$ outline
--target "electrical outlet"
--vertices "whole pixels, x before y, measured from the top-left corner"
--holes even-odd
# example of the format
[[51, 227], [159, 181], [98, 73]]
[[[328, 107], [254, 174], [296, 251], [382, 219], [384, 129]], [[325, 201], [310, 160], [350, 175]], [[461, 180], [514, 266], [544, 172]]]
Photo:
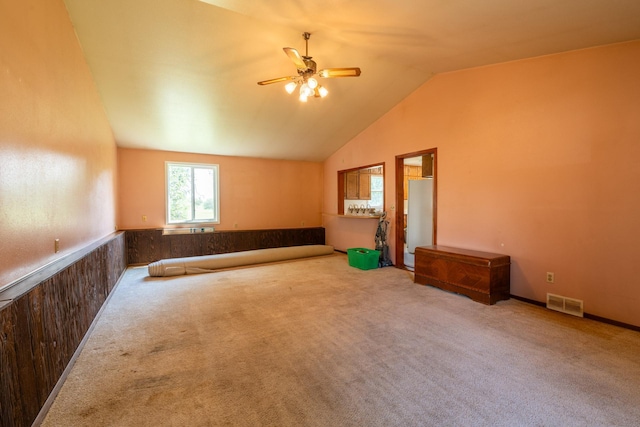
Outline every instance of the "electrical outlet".
[[554, 283], [555, 279], [555, 276], [553, 272], [547, 272], [546, 275], [546, 281], [549, 283]]
[[60, 242], [59, 239], [55, 239], [54, 242], [54, 252], [57, 253], [60, 251], [60, 245], [59, 247]]
[[305, 226], [305, 221], [303, 221], [305, 220], [301, 221], [301, 226]]
[[142, 215], [142, 221], [147, 221], [147, 215]]

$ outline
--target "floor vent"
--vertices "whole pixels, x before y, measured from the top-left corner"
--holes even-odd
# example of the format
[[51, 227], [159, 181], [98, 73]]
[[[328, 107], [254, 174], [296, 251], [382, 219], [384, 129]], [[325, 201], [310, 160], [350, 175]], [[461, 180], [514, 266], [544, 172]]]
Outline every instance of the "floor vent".
[[557, 311], [576, 316], [583, 317], [583, 301], [575, 299], [565, 297], [558, 295], [547, 293], [547, 308]]

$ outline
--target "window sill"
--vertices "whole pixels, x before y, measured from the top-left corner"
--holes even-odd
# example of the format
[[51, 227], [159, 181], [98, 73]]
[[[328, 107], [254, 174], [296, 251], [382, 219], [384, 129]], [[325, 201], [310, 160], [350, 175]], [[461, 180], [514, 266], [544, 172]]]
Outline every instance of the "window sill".
[[212, 233], [215, 231], [214, 227], [192, 227], [186, 228], [185, 226], [181, 228], [167, 228], [163, 229], [162, 235], [186, 234], [205, 233]]

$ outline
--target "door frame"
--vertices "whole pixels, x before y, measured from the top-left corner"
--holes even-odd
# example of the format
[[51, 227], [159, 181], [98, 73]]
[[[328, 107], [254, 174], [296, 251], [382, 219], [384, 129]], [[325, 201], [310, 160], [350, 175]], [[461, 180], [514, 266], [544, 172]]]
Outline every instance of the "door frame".
[[437, 244], [437, 148], [430, 149], [399, 155], [396, 156], [395, 166], [396, 188], [396, 219], [395, 248], [396, 260], [395, 265], [397, 268], [406, 269], [404, 262], [404, 159], [431, 154], [433, 155], [433, 245]]

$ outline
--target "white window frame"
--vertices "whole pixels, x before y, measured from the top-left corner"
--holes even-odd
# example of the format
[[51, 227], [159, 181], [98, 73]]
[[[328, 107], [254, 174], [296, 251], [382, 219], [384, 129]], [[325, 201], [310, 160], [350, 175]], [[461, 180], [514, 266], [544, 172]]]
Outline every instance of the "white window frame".
[[[189, 163], [183, 162], [165, 161], [165, 199], [166, 221], [167, 225], [194, 224], [220, 224], [220, 213], [219, 178], [219, 165], [217, 164]], [[171, 221], [170, 216], [170, 200], [169, 193], [170, 189], [169, 174], [170, 167], [173, 166], [187, 167], [191, 168], [192, 173], [192, 177], [194, 168], [209, 169], [213, 170], [213, 182], [212, 186], [213, 190], [214, 218], [202, 219], [196, 219], [184, 221]], [[196, 193], [192, 190], [192, 203]], [[192, 217], [194, 216], [194, 212], [192, 210]]]

